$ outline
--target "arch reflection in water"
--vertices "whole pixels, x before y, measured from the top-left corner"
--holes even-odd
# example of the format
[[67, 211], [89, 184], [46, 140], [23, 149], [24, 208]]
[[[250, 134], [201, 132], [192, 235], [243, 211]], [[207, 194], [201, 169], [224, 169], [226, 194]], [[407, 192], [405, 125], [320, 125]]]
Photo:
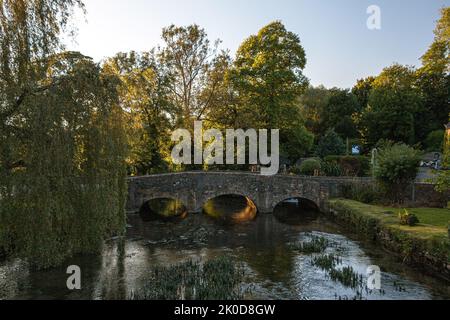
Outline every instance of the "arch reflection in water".
[[281, 222], [289, 224], [302, 224], [316, 220], [319, 217], [320, 211], [317, 205], [312, 201], [307, 199], [301, 198], [290, 198], [279, 203], [275, 208], [273, 213], [277, 219]]
[[223, 195], [209, 200], [205, 204], [203, 208], [203, 213], [215, 219], [220, 222], [232, 224], [245, 222], [250, 221], [255, 219], [257, 214], [257, 208], [253, 201], [249, 198], [244, 196], [236, 195]]
[[144, 221], [167, 220], [171, 220], [182, 219], [186, 218], [187, 214], [187, 210], [184, 204], [180, 201], [175, 199], [165, 198], [156, 198], [158, 199], [153, 199], [144, 203], [141, 208], [139, 213], [141, 217]]

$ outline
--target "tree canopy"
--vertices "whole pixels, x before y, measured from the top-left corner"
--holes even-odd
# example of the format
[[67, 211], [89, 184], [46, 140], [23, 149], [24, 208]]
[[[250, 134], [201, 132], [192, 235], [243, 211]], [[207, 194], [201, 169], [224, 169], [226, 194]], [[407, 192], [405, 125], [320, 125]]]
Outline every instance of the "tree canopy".
[[70, 15], [75, 6], [83, 6], [79, 1], [1, 1], [0, 26], [0, 92], [2, 99], [0, 106], [0, 248], [21, 257], [29, 258], [32, 265], [39, 267], [53, 266], [76, 253], [97, 252], [105, 237], [124, 232], [124, 204], [126, 193], [124, 157], [126, 153], [126, 144], [122, 111], [118, 103], [116, 88], [118, 83], [117, 78], [105, 72], [89, 58], [75, 52], [63, 52], [59, 41], [61, 32], [67, 24]]

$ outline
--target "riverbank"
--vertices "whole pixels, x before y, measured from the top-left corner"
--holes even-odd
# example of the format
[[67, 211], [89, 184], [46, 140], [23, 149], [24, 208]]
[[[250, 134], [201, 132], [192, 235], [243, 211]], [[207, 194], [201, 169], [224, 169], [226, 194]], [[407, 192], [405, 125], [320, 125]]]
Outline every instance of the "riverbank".
[[427, 273], [450, 282], [450, 243], [448, 231], [448, 224], [450, 220], [450, 209], [422, 208], [407, 209], [419, 218], [420, 223], [413, 227], [400, 224], [398, 216], [400, 209], [365, 204], [351, 200], [333, 199], [328, 202], [328, 212], [331, 218], [352, 231], [380, 244], [384, 248], [400, 257], [404, 263], [423, 269]]

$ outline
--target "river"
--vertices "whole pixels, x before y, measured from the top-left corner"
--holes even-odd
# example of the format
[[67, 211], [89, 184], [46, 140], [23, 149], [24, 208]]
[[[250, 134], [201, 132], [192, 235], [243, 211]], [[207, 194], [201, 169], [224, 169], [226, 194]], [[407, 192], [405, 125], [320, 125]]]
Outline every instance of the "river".
[[[125, 239], [111, 239], [105, 243], [102, 254], [97, 256], [81, 256], [71, 259], [60, 268], [43, 271], [30, 271], [26, 262], [18, 259], [0, 262], [0, 299], [127, 299], [140, 287], [153, 266], [171, 266], [190, 260], [204, 262], [225, 254], [241, 264], [245, 274], [242, 286], [246, 288], [244, 299], [285, 299], [289, 300], [342, 299], [450, 299], [450, 288], [441, 281], [426, 276], [421, 272], [405, 266], [390, 254], [344, 230], [321, 215], [302, 210], [295, 202], [285, 203], [277, 208], [275, 214], [258, 214], [254, 219], [247, 207], [246, 200], [231, 197], [214, 200], [209, 206], [209, 214], [184, 215], [180, 219], [159, 221], [143, 219], [137, 214], [128, 216], [127, 235]], [[316, 254], [306, 254], [299, 251], [295, 245], [315, 238], [326, 239], [328, 245], [323, 253], [339, 256], [339, 267], [351, 266], [354, 271], [365, 279], [368, 266], [375, 265], [380, 267], [382, 290], [363, 290], [344, 285], [340, 282], [331, 279], [329, 273], [312, 262]], [[82, 290], [69, 291], [66, 286], [66, 268], [70, 265], [79, 265], [82, 271]], [[240, 221], [231, 223], [219, 218], [237, 212]], [[250, 214], [251, 221], [245, 221], [245, 216]]]

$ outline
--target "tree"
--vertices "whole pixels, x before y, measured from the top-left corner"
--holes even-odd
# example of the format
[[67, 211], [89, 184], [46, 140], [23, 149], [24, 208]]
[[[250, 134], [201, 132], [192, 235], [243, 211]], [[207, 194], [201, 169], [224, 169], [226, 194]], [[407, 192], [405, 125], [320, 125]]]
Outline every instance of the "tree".
[[415, 78], [415, 70], [410, 67], [394, 64], [394, 65], [384, 69], [381, 74], [377, 77], [373, 83], [373, 88], [370, 94], [368, 105], [357, 118], [357, 122], [360, 133], [367, 149], [373, 146], [381, 139], [403, 142], [411, 145], [418, 142], [416, 134], [417, 128], [423, 125], [418, 116], [423, 110], [424, 106], [422, 97], [419, 90], [414, 86]]
[[341, 137], [332, 129], [329, 129], [319, 142], [317, 147], [316, 154], [322, 158], [333, 155], [343, 155], [346, 149], [345, 144]]
[[1, 3], [0, 20], [0, 95], [1, 99], [0, 108], [0, 122], [3, 126], [3, 130], [7, 130], [4, 126], [20, 107], [25, 98], [39, 92], [49, 89], [37, 83], [45, 68], [44, 58], [62, 48], [58, 37], [61, 32], [65, 30], [74, 6], [84, 7], [80, 0], [29, 1], [23, 0], [5, 0]]
[[325, 133], [324, 128], [322, 116], [327, 105], [330, 97], [330, 91], [323, 86], [313, 87], [309, 86], [303, 94], [299, 98], [299, 109], [305, 120], [305, 124], [306, 128], [316, 136], [316, 138], [321, 136]]
[[203, 101], [203, 105], [209, 106], [202, 111], [202, 119], [207, 121], [214, 127], [223, 129], [230, 128], [242, 128], [246, 127], [248, 120], [252, 118], [253, 114], [244, 114], [244, 110], [240, 108], [236, 92], [232, 89], [232, 85], [229, 78], [230, 68], [231, 70], [233, 62], [228, 52], [221, 52], [218, 56], [214, 58], [206, 75], [206, 79], [204, 87], [201, 92], [199, 99]]
[[[450, 189], [450, 135], [448, 132], [449, 128], [450, 129], [448, 125], [446, 126], [447, 130], [445, 133], [444, 144], [444, 155], [442, 164], [443, 168], [443, 170], [439, 171], [436, 183], [436, 190], [443, 193], [448, 193]], [[449, 115], [449, 121], [450, 119], [450, 113]]]
[[295, 106], [295, 100], [304, 90], [308, 83], [302, 72], [306, 64], [306, 58], [304, 50], [297, 35], [287, 31], [281, 22], [273, 22], [260, 30], [258, 34], [250, 37], [242, 43], [237, 53], [233, 68], [230, 75], [233, 87], [237, 91], [244, 107], [251, 108], [256, 117], [254, 127], [274, 128], [280, 126]]
[[297, 113], [293, 112], [291, 121], [286, 123], [284, 127], [280, 127], [280, 150], [281, 154], [288, 158], [292, 162], [296, 162], [299, 158], [304, 157], [309, 153], [313, 146], [314, 142], [314, 135], [309, 132], [303, 124], [303, 120], [301, 115], [297, 110]]
[[417, 85], [425, 99], [425, 108], [419, 116], [422, 120], [422, 125], [418, 131], [419, 139], [423, 139], [432, 131], [439, 130], [447, 121], [447, 117], [450, 112], [450, 108], [448, 99], [450, 90], [450, 62], [449, 58], [450, 48], [450, 7], [442, 8], [441, 17], [437, 24], [435, 31], [435, 39], [429, 49], [422, 58], [422, 62], [423, 66], [417, 71]]
[[329, 91], [328, 102], [322, 112], [321, 119], [322, 117], [322, 126], [325, 128], [332, 128], [343, 138], [358, 138], [358, 132], [355, 124], [353, 120], [353, 115], [361, 110], [357, 99], [349, 90], [334, 88]]
[[205, 30], [196, 25], [192, 25], [185, 27], [177, 27], [173, 25], [163, 29], [162, 37], [166, 45], [159, 53], [159, 64], [165, 68], [170, 80], [170, 89], [174, 105], [177, 109], [176, 124], [185, 126], [183, 128], [192, 128], [194, 120], [200, 120], [208, 106], [209, 99], [200, 99], [204, 87], [208, 72], [211, 66], [211, 60], [215, 57], [219, 41], [216, 41], [212, 46], [208, 39]]
[[128, 160], [129, 172], [133, 174], [142, 175], [168, 170], [168, 164], [166, 160], [169, 154], [170, 138], [169, 132], [173, 127], [172, 119], [176, 117], [176, 110], [170, 97], [170, 79], [157, 60], [154, 51], [139, 54], [134, 52], [117, 54], [115, 57], [108, 59], [103, 67], [105, 71], [117, 76], [120, 80], [119, 93], [120, 104], [127, 118], [128, 143], [130, 147], [130, 152]]
[[360, 109], [363, 109], [367, 107], [369, 101], [369, 97], [373, 86], [373, 82], [375, 81], [375, 77], [366, 77], [368, 78], [358, 80], [356, 85], [353, 87], [352, 92], [356, 97], [360, 106]]
[[[293, 158], [299, 154], [306, 154], [309, 150], [311, 144], [302, 145], [306, 141], [312, 141], [312, 135], [302, 128], [304, 120], [300, 116], [297, 104], [297, 99], [309, 84], [303, 73], [306, 63], [306, 57], [298, 35], [287, 31], [282, 22], [273, 22], [261, 29], [257, 35], [252, 35], [242, 43], [238, 51], [232, 68], [229, 73], [229, 78], [238, 97], [240, 107], [238, 111], [251, 116], [246, 124], [247, 128], [281, 129], [281, 145], [296, 145], [297, 150], [292, 150], [288, 148], [287, 152], [293, 151], [288, 156]], [[289, 132], [295, 132], [294, 136]]]
[[105, 237], [125, 231], [125, 215], [124, 210], [126, 191], [124, 161], [126, 150], [123, 128], [122, 112], [118, 106], [116, 93], [117, 79], [106, 74], [90, 59], [76, 52], [61, 52], [60, 35], [65, 29], [73, 9], [83, 5], [80, 1], [70, 0], [10, 1], [1, 1], [0, 25], [0, 247], [7, 253], [28, 259], [31, 265], [38, 267], [54, 266], [75, 254], [97, 252]]

